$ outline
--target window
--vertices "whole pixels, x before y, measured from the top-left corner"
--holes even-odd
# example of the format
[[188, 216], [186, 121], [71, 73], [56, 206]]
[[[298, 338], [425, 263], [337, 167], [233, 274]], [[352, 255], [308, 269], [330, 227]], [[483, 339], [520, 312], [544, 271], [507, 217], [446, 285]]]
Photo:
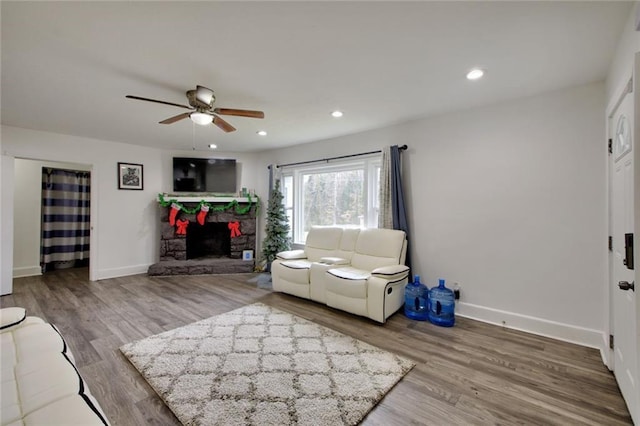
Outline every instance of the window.
[[377, 227], [380, 157], [370, 157], [343, 162], [285, 169], [281, 178], [284, 197], [285, 209], [289, 218], [292, 231], [292, 242], [297, 243], [304, 243], [308, 232], [312, 226]]

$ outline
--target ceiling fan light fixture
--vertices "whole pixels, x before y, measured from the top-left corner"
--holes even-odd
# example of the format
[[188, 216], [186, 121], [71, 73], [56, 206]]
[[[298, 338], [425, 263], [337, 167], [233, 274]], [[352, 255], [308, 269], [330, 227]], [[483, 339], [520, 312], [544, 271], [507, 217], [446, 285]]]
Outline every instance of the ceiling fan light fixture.
[[213, 122], [213, 116], [205, 113], [199, 112], [192, 112], [189, 117], [195, 123], [199, 125], [207, 125]]

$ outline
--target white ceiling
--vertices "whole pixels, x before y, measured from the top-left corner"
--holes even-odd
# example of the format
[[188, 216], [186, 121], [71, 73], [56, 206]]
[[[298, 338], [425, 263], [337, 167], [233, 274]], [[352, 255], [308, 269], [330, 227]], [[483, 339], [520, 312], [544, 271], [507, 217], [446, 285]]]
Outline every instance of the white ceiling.
[[[332, 2], [328, 1], [280, 2], [17, 2], [1, 1], [1, 124], [168, 149], [204, 149], [208, 143], [217, 143], [221, 151], [255, 151], [319, 140], [381, 127], [426, 116], [478, 106], [604, 79], [619, 37], [632, 8], [632, 2], [602, 1], [472, 2]], [[188, 119], [166, 126], [157, 122], [186, 110], [174, 107], [124, 98], [127, 94], [186, 104], [185, 91], [199, 84], [215, 90], [217, 107], [264, 110], [265, 120], [227, 116], [223, 117], [239, 130], [226, 134], [214, 126], [195, 126]], [[467, 71], [476, 65], [488, 70], [485, 79], [473, 83], [464, 79]], [[338, 108], [345, 112], [343, 119], [333, 119], [329, 113]], [[255, 134], [260, 128], [269, 132], [265, 138]]]

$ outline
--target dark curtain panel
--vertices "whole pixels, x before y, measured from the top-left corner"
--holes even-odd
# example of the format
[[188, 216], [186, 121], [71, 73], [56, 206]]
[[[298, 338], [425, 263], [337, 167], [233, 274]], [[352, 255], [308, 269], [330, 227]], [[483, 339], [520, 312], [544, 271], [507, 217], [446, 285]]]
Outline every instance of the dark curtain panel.
[[407, 238], [407, 247], [406, 260], [405, 264], [411, 268], [411, 260], [409, 247], [410, 237], [406, 208], [404, 198], [402, 182], [402, 174], [400, 152], [399, 148], [396, 144], [390, 147], [391, 177], [391, 194], [392, 206], [393, 228], [405, 231]]
[[268, 166], [269, 174], [269, 192], [268, 190], [269, 196], [269, 200], [270, 198], [271, 190], [273, 189], [274, 179], [274, 167], [276, 167], [272, 164]]
[[88, 259], [89, 255], [90, 213], [90, 173], [87, 172], [42, 168], [42, 224], [41, 247], [41, 262], [43, 270], [47, 270], [47, 265], [53, 262], [63, 262]]

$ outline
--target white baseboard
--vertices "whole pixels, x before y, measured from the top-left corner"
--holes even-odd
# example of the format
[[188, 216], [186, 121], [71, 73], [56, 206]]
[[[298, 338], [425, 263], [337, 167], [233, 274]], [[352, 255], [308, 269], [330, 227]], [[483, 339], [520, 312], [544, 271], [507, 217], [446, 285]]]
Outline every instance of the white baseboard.
[[144, 264], [140, 265], [136, 265], [119, 268], [103, 269], [97, 271], [97, 280], [101, 280], [106, 279], [141, 274], [147, 274], [148, 269], [151, 264]]
[[19, 267], [13, 268], [13, 278], [17, 278], [42, 275], [42, 271], [40, 266], [33, 266], [29, 267]]
[[603, 332], [599, 330], [590, 329], [543, 319], [471, 304], [461, 302], [456, 304], [456, 315], [476, 320], [538, 335], [597, 349], [603, 354]]

